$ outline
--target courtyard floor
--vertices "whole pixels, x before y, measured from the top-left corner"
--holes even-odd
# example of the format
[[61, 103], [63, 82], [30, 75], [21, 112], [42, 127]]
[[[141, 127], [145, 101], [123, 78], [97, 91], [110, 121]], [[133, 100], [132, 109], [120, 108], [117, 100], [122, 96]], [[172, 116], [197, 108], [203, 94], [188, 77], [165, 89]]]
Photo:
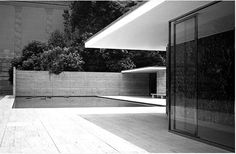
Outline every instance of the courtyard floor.
[[166, 115], [162, 107], [113, 107], [105, 108], [101, 107], [97, 108], [31, 108], [11, 109], [15, 98], [11, 96], [7, 96], [0, 100], [0, 153], [27, 153], [32, 154], [41, 153], [61, 153], [65, 154], [74, 153], [89, 154], [112, 153], [133, 153], [137, 154], [141, 153], [178, 152], [191, 152], [195, 153], [200, 152], [204, 152], [208, 153], [213, 152], [229, 152], [222, 149], [199, 142], [168, 132], [167, 126], [168, 122]]

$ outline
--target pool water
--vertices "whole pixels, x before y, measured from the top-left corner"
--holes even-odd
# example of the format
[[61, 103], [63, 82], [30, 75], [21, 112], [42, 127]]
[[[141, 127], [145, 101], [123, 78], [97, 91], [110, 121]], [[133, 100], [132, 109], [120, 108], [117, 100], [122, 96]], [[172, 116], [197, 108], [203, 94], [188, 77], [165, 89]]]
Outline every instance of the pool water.
[[16, 97], [13, 107], [14, 108], [69, 108], [88, 107], [150, 107], [154, 105], [150, 105], [139, 103], [126, 101], [109, 99], [97, 97]]

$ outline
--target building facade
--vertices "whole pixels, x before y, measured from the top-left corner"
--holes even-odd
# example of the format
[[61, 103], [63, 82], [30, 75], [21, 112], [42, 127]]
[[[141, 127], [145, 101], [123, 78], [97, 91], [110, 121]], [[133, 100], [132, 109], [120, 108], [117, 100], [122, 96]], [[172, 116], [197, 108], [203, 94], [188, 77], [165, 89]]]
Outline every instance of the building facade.
[[69, 7], [68, 3], [62, 2], [44, 2], [30, 1], [26, 2], [18, 1], [20, 2], [8, 1], [2, 1], [0, 4], [0, 20], [1, 18], [0, 27], [0, 94], [12, 94], [12, 86], [8, 80], [8, 70], [10, 66], [10, 62], [13, 57], [20, 56], [22, 50], [25, 45], [34, 40], [43, 42], [47, 41], [50, 35], [54, 30], [58, 30], [62, 31], [64, 30], [63, 19], [62, 13]]
[[169, 45], [169, 64], [168, 68], [169, 72], [168, 76], [169, 82], [169, 98], [170, 109], [169, 130], [190, 136], [203, 141], [209, 142], [225, 148], [234, 149], [235, 143], [235, 114], [234, 116], [235, 89], [235, 13], [234, 2], [230, 1], [225, 2], [213, 2], [175, 19], [171, 20], [169, 23], [169, 32], [170, 36]]
[[114, 22], [99, 33], [95, 35], [86, 42], [85, 46], [89, 48], [108, 48], [125, 49], [148, 50], [158, 50], [167, 49], [167, 94], [167, 99], [169, 118], [169, 131], [175, 133], [230, 150], [235, 152], [235, 1], [181, 1], [151, 0], [123, 17]]

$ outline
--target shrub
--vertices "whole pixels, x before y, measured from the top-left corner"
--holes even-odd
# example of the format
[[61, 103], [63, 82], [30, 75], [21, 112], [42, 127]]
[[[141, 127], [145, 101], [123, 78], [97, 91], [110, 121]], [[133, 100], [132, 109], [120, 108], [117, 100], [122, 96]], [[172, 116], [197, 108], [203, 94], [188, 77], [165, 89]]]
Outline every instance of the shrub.
[[12, 65], [19, 69], [26, 70], [40, 70], [41, 60], [40, 55], [46, 50], [48, 50], [48, 48], [46, 44], [41, 42], [35, 41], [34, 41], [25, 46], [22, 52], [22, 57], [17, 60], [16, 61], [16, 62], [19, 61], [18, 66]]
[[120, 60], [114, 61], [115, 60], [111, 61], [108, 61], [107, 64], [108, 69], [113, 72], [119, 72], [123, 70], [125, 70], [132, 69], [136, 67], [132, 60], [128, 57], [126, 58], [124, 58]]
[[41, 61], [42, 62], [41, 67], [42, 70], [47, 70], [51, 73], [58, 74], [64, 71], [81, 71], [82, 69], [82, 64], [84, 63], [78, 51], [73, 48], [65, 48], [63, 49], [59, 47], [56, 47], [51, 50], [46, 51], [42, 54]]
[[12, 84], [13, 80], [13, 67], [16, 67], [17, 69], [26, 70], [40, 70], [41, 61], [40, 56], [44, 51], [48, 49], [47, 45], [44, 43], [37, 41], [33, 41], [27, 45], [23, 48], [21, 57], [15, 57], [11, 62], [11, 66], [8, 72], [9, 72], [9, 80]]
[[82, 66], [84, 63], [83, 59], [82, 58], [79, 53], [79, 51], [74, 48], [65, 48], [64, 50], [64, 54], [62, 55], [64, 62], [64, 70], [69, 71], [79, 71], [83, 70], [82, 67]]
[[22, 56], [20, 57], [15, 57], [11, 62], [11, 66], [9, 70], [9, 80], [12, 84], [13, 78], [13, 67], [16, 67], [17, 69], [24, 70], [43, 70], [48, 71], [52, 73], [58, 74], [64, 71], [80, 71], [82, 70], [82, 66], [84, 62], [81, 57], [78, 51], [74, 48], [67, 48], [55, 47], [51, 49], [50, 49], [43, 43], [35, 41], [33, 41], [24, 48], [22, 52]]
[[37, 56], [41, 55], [44, 51], [48, 49], [47, 45], [44, 43], [37, 41], [32, 41], [32, 42], [25, 46], [22, 51], [22, 59], [25, 60], [31, 57], [32, 56]]
[[48, 41], [48, 45], [52, 47], [62, 47], [60, 48], [66, 47], [66, 43], [65, 38], [63, 33], [58, 30], [54, 30], [56, 31], [52, 32]]
[[41, 59], [41, 69], [43, 70], [47, 70], [51, 73], [60, 74], [63, 69], [63, 64], [62, 64], [63, 62], [61, 57], [60, 57], [62, 53], [62, 48], [58, 47], [57, 47], [50, 50], [46, 51], [42, 54]]

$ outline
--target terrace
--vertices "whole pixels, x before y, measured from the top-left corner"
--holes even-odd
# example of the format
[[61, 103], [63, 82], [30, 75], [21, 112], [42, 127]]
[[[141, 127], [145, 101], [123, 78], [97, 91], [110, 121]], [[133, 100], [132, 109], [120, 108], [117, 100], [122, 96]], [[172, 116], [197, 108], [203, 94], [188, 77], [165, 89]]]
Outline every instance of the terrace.
[[167, 127], [168, 121], [163, 107], [112, 107], [90, 108], [12, 108], [15, 98], [11, 96], [6, 96], [0, 100], [1, 115], [0, 136], [1, 141], [0, 148], [0, 153], [86, 153], [148, 153], [171, 152], [227, 152], [225, 150], [168, 132]]

